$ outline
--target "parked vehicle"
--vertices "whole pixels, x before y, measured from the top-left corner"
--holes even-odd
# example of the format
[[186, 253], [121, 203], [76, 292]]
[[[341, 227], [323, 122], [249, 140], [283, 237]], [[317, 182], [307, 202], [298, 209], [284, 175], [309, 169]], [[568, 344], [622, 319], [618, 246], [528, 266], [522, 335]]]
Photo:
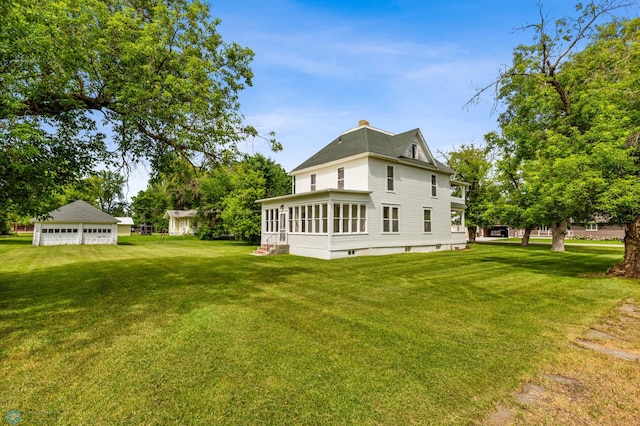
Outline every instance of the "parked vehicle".
[[148, 224], [144, 224], [139, 226], [136, 232], [140, 235], [151, 235], [152, 233], [152, 225]]

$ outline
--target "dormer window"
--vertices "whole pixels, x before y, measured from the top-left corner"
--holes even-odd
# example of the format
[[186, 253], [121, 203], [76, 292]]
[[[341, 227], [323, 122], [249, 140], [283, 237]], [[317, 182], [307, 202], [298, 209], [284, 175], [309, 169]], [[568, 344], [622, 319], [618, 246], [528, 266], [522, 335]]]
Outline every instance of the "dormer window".
[[412, 144], [411, 147], [411, 158], [414, 159], [418, 159], [418, 149], [417, 144]]

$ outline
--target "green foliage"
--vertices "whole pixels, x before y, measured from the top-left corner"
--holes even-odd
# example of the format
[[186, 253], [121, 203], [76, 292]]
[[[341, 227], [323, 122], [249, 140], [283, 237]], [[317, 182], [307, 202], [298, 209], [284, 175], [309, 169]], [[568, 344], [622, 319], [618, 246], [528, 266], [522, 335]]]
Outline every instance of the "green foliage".
[[187, 209], [200, 204], [200, 200], [199, 179], [204, 171], [186, 160], [175, 156], [172, 161], [167, 163], [161, 171], [156, 171], [151, 180], [151, 184], [160, 188], [167, 193], [169, 200], [169, 204], [174, 209]]
[[124, 187], [126, 183], [125, 177], [115, 172], [108, 170], [102, 170], [97, 172], [93, 172], [87, 177], [74, 184], [63, 189], [61, 204], [67, 204], [76, 200], [81, 200], [85, 201], [99, 209], [114, 216], [126, 216], [128, 207], [124, 194]]
[[[220, 21], [211, 16], [209, 6], [198, 0], [166, 0], [154, 1], [122, 0], [47, 0], [13, 0], [2, 4], [0, 19], [0, 136], [2, 142], [0, 149], [0, 205], [26, 212], [47, 212], [50, 191], [60, 185], [66, 185], [84, 175], [103, 160], [116, 160], [109, 154], [115, 152], [134, 161], [147, 158], [155, 169], [162, 168], [167, 157], [180, 157], [204, 163], [217, 163], [227, 156], [235, 156], [239, 141], [260, 136], [255, 128], [244, 124], [239, 109], [238, 94], [252, 83], [253, 74], [249, 66], [254, 52], [235, 43], [224, 42], [217, 30]], [[273, 149], [282, 149], [271, 133], [266, 139]], [[105, 135], [100, 126], [110, 129], [109, 153]]]
[[22, 215], [37, 215], [45, 213], [60, 206], [57, 194], [61, 187], [75, 183], [83, 176], [90, 172], [95, 162], [105, 157], [102, 153], [104, 148], [101, 135], [87, 135], [79, 130], [58, 128], [52, 132], [46, 132], [37, 127], [48, 125], [51, 121], [41, 118], [35, 118], [36, 123], [22, 122], [14, 118], [3, 119], [0, 113], [0, 189], [0, 208], [8, 212], [15, 212]]
[[255, 201], [259, 199], [284, 195], [290, 191], [290, 178], [282, 167], [278, 165], [272, 160], [258, 154], [251, 157], [247, 157], [233, 167], [233, 171], [230, 176], [232, 190], [224, 199], [221, 217], [225, 224], [225, 228], [238, 239], [250, 242], [256, 242], [260, 240], [261, 232], [261, 207]]
[[8, 235], [10, 230], [10, 224], [8, 216], [5, 212], [0, 211], [0, 235]]
[[499, 195], [496, 187], [493, 183], [491, 153], [487, 147], [478, 147], [473, 144], [462, 144], [459, 148], [446, 154], [447, 164], [456, 171], [455, 179], [469, 184], [466, 190], [466, 201], [467, 209], [465, 213], [465, 222], [468, 227], [487, 227], [496, 224], [496, 218], [491, 215], [491, 207]]
[[222, 234], [219, 230], [213, 229], [206, 223], [199, 226], [196, 232], [196, 236], [201, 240], [215, 240], [220, 238]]
[[258, 199], [288, 194], [291, 187], [291, 179], [283, 168], [272, 160], [260, 154], [251, 156], [246, 155], [239, 161], [210, 168], [197, 168], [179, 159], [167, 165], [166, 171], [155, 175], [150, 182], [148, 189], [139, 193], [133, 200], [133, 207], [135, 223], [152, 222], [156, 227], [163, 226], [162, 216], [167, 209], [197, 209], [201, 224], [198, 235], [202, 240], [215, 239], [229, 234], [240, 240], [254, 242], [259, 240], [261, 232], [261, 214], [260, 205], [254, 202]]
[[[578, 9], [577, 17], [559, 19], [553, 28], [545, 19], [542, 12], [540, 24], [535, 26], [534, 45], [516, 47], [512, 65], [501, 73], [497, 81], [498, 99], [507, 107], [499, 118], [501, 132], [489, 134], [485, 137], [498, 154], [497, 173], [504, 199], [497, 207], [506, 223], [520, 227], [557, 223], [570, 220], [588, 220], [599, 213], [618, 223], [624, 223], [640, 213], [637, 180], [638, 172], [637, 149], [628, 144], [629, 138], [638, 133], [637, 60], [637, 22], [616, 23], [595, 27], [600, 18], [625, 5], [618, 1], [604, 1], [599, 3], [592, 2]], [[626, 206], [628, 214], [624, 215], [614, 204]], [[586, 40], [585, 48], [579, 52], [580, 42]]]
[[632, 20], [613, 22], [600, 28], [595, 40], [573, 58], [566, 68], [573, 80], [581, 84], [582, 93], [575, 103], [575, 109], [579, 112], [583, 140], [589, 154], [589, 165], [599, 173], [602, 184], [595, 200], [595, 208], [613, 223], [625, 225], [640, 217], [640, 94], [637, 89], [640, 85], [640, 18]]
[[146, 190], [139, 192], [136, 196], [132, 197], [132, 204], [131, 209], [133, 213], [133, 218], [136, 225], [149, 224], [153, 225], [154, 229], [160, 230], [166, 227], [166, 222], [163, 218], [164, 213], [172, 207], [170, 203], [170, 197], [160, 184], [151, 183]]

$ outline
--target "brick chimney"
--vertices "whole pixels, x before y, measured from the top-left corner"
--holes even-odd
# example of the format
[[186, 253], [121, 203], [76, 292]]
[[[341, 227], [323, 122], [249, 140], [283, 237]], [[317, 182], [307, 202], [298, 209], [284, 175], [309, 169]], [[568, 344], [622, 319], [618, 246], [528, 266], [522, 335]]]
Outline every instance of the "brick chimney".
[[360, 120], [358, 124], [359, 127], [364, 126], [368, 126], [371, 124], [366, 120]]

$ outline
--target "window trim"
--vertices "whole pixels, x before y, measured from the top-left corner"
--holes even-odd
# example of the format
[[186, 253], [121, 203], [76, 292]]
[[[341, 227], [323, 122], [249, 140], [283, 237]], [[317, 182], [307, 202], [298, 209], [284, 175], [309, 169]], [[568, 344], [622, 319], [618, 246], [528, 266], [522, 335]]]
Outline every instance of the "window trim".
[[337, 169], [337, 189], [344, 189], [345, 185], [345, 172], [344, 167], [342, 167]]
[[313, 203], [293, 205], [289, 207], [288, 228], [288, 232], [292, 234], [301, 234], [324, 235], [328, 235], [328, 220], [327, 216], [329, 208], [327, 202], [313, 202]]
[[279, 208], [266, 208], [265, 211], [263, 229], [265, 233], [275, 233], [279, 232]]
[[437, 175], [435, 174], [431, 174], [431, 197], [436, 199], [438, 190], [437, 179]]
[[391, 165], [387, 165], [386, 170], [386, 191], [389, 192], [395, 192], [395, 167]]
[[367, 234], [367, 203], [340, 201], [334, 201], [332, 204], [332, 215], [331, 219], [333, 224], [332, 231], [332, 235], [342, 235]]
[[[382, 204], [382, 234], [400, 234], [399, 225], [399, 210], [400, 206], [398, 205]], [[386, 218], [385, 216], [388, 211], [388, 215]]]
[[[432, 234], [433, 232], [433, 209], [430, 207], [423, 207], [423, 211], [422, 220], [423, 224], [422, 229], [424, 234]], [[429, 218], [428, 221], [425, 217], [425, 213], [429, 212]], [[426, 230], [427, 226], [426, 226], [428, 223], [428, 230]]]
[[317, 176], [315, 173], [310, 175], [310, 191], [316, 191]]

